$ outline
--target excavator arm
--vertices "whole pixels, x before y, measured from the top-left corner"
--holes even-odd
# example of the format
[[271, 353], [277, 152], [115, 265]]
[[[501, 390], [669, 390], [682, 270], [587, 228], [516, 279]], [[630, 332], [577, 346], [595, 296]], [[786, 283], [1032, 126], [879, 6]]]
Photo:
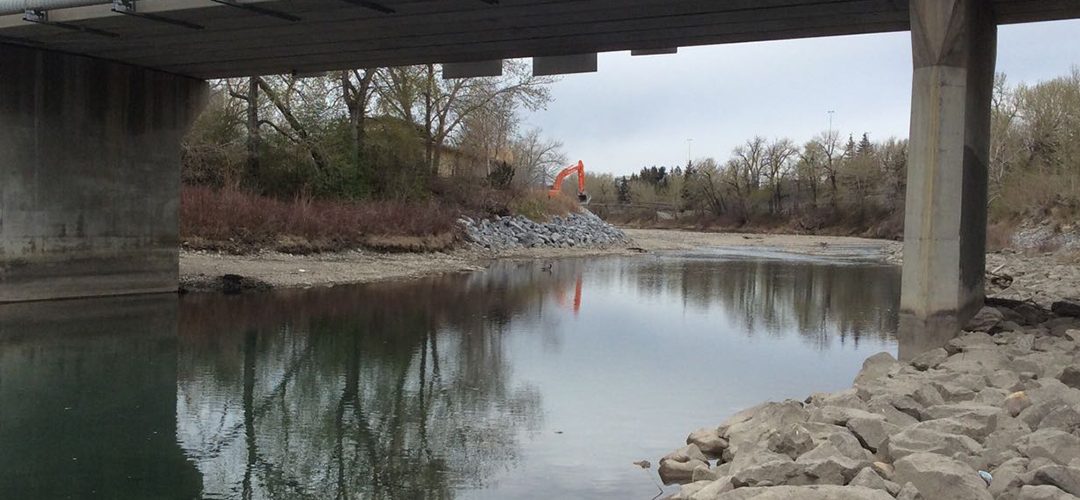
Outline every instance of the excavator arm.
[[549, 198], [556, 196], [561, 192], [562, 184], [567, 177], [571, 175], [577, 174], [578, 182], [578, 199], [580, 203], [587, 204], [590, 199], [585, 189], [585, 173], [583, 161], [579, 161], [577, 164], [566, 168], [559, 172], [556, 177], [553, 185], [549, 192]]

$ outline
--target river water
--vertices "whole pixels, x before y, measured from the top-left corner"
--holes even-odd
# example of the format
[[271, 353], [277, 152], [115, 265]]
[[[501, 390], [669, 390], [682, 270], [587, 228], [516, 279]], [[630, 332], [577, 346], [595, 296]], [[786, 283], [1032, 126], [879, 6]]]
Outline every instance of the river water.
[[527, 262], [497, 262], [488, 271], [405, 282], [224, 297], [218, 295], [158, 296], [0, 306], [0, 498], [221, 499], [305, 498], [496, 499], [541, 498], [652, 498], [658, 493], [654, 473], [633, 466], [638, 459], [656, 462], [696, 428], [716, 424], [733, 412], [767, 399], [799, 398], [848, 386], [866, 356], [883, 350], [894, 352], [899, 269], [863, 261], [828, 261], [765, 253], [701, 252], [693, 254]]

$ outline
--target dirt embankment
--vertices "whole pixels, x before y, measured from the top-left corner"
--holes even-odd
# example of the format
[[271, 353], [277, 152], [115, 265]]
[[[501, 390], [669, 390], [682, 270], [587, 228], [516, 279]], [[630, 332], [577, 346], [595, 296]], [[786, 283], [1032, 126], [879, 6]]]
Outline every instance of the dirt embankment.
[[626, 230], [633, 242], [624, 247], [604, 248], [523, 248], [493, 252], [468, 249], [431, 253], [385, 253], [359, 250], [308, 255], [296, 255], [274, 252], [241, 255], [185, 250], [180, 254], [180, 280], [182, 288], [193, 291], [217, 290], [223, 287], [222, 275], [234, 275], [243, 277], [244, 286], [260, 288], [296, 288], [340, 285], [415, 278], [428, 275], [481, 270], [493, 259], [547, 259], [607, 255], [632, 255], [647, 252], [686, 251], [704, 248], [761, 247], [794, 253], [834, 256], [848, 255], [853, 249], [887, 256], [898, 244], [889, 241], [842, 237], [776, 235], [747, 235], [723, 233], [703, 233], [668, 230]]

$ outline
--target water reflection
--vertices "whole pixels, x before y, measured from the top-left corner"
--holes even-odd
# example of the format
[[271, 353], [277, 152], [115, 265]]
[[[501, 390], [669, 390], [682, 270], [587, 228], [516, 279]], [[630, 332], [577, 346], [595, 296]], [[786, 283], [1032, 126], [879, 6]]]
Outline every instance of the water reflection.
[[[500, 262], [486, 272], [400, 283], [232, 297], [198, 295], [152, 300], [112, 299], [58, 314], [54, 305], [0, 306], [0, 471], [0, 491], [22, 493], [15, 498], [451, 498], [652, 497], [656, 487], [629, 462], [658, 456], [679, 442], [686, 432], [760, 399], [795, 397], [848, 384], [864, 355], [893, 347], [899, 272], [890, 267], [754, 259], [650, 256], [532, 263]], [[69, 457], [93, 457], [73, 465]]]

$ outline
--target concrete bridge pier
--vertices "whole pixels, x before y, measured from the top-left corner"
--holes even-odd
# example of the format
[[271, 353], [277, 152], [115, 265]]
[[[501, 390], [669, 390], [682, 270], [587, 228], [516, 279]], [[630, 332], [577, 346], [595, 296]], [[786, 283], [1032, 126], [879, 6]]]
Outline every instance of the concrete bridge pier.
[[940, 346], [952, 339], [983, 304], [987, 213], [987, 189], [990, 130], [990, 109], [996, 57], [997, 25], [990, 0], [910, 0], [914, 75], [913, 80], [900, 319], [900, 358], [909, 358], [926, 350]]
[[0, 45], [0, 302], [176, 291], [178, 276], [178, 217], [180, 182], [180, 142], [207, 97], [207, 83], [194, 79], [92, 58], [11, 45]]

